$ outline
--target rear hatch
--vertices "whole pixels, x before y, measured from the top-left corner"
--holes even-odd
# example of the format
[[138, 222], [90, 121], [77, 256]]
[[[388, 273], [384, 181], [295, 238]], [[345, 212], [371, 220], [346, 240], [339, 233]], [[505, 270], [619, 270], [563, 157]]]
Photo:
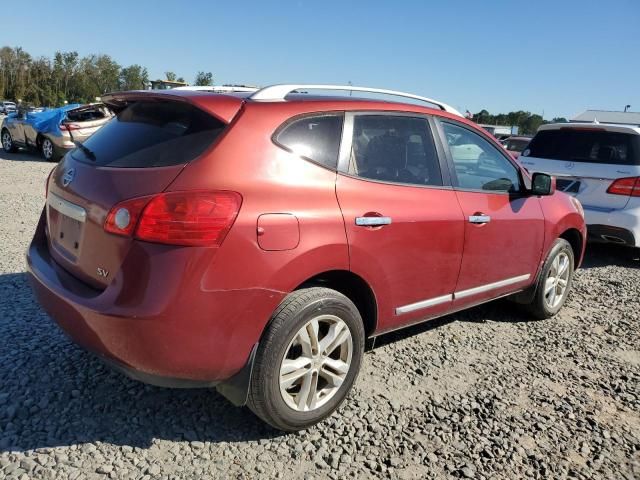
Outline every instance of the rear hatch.
[[[167, 188], [187, 164], [205, 153], [227, 128], [229, 121], [229, 100], [225, 104], [225, 121], [215, 116], [211, 110], [216, 104], [209, 102], [207, 111], [197, 107], [185, 98], [162, 94], [138, 94], [134, 98], [119, 94], [115, 117], [86, 141], [83, 146], [69, 152], [53, 173], [48, 183], [47, 206], [47, 231], [50, 252], [56, 262], [72, 274], [95, 288], [103, 289], [114, 279], [133, 241], [130, 237], [121, 236], [106, 232], [104, 226], [106, 217], [113, 206], [127, 199], [160, 193]], [[239, 99], [236, 103], [236, 113], [242, 103]]]
[[640, 136], [631, 129], [624, 127], [604, 127], [568, 126], [554, 129], [541, 129], [522, 153], [519, 159], [522, 165], [532, 172], [536, 171], [549, 173], [556, 176], [558, 189], [578, 198], [585, 207], [605, 211], [611, 211], [624, 208], [629, 200], [629, 196], [606, 193], [615, 179], [640, 176]]
[[61, 130], [69, 132], [70, 136], [73, 141], [78, 141], [82, 142], [86, 139], [112, 118], [112, 114], [108, 108], [103, 104], [91, 104], [67, 112], [66, 117], [61, 126]]

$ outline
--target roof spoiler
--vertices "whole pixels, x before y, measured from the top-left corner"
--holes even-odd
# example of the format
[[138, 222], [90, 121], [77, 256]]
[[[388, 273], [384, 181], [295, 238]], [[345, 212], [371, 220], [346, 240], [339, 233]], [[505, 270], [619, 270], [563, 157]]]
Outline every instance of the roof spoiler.
[[151, 102], [158, 101], [177, 101], [192, 104], [224, 122], [228, 124], [233, 119], [240, 109], [243, 103], [243, 99], [228, 95], [206, 95], [206, 91], [201, 93], [176, 89], [166, 90], [140, 90], [116, 92], [106, 94], [101, 97], [104, 104], [117, 114], [126, 108], [130, 105], [139, 101]]

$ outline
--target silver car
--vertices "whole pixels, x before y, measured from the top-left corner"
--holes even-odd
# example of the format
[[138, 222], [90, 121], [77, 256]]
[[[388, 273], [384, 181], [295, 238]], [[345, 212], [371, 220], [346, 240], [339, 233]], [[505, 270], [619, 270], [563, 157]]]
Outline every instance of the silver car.
[[112, 118], [113, 114], [103, 103], [76, 106], [70, 106], [36, 112], [21, 109], [16, 113], [5, 117], [0, 132], [0, 137], [3, 149], [7, 152], [15, 152], [19, 147], [37, 149], [47, 161], [56, 161], [68, 151], [76, 147], [76, 143], [82, 143], [91, 135]]
[[15, 112], [17, 108], [15, 103], [10, 101], [4, 101], [0, 102], [0, 114], [9, 115], [7, 114], [13, 113]]

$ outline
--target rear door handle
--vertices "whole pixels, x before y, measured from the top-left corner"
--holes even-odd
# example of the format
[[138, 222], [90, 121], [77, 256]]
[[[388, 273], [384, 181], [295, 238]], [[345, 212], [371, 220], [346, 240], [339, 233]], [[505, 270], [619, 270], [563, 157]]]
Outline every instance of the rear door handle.
[[388, 225], [392, 223], [392, 219], [390, 217], [380, 216], [368, 216], [364, 217], [355, 217], [355, 224], [358, 226], [365, 226], [367, 227]]
[[491, 217], [487, 215], [481, 214], [477, 214], [475, 215], [470, 215], [468, 219], [469, 223], [478, 224], [485, 224], [490, 222], [491, 221]]

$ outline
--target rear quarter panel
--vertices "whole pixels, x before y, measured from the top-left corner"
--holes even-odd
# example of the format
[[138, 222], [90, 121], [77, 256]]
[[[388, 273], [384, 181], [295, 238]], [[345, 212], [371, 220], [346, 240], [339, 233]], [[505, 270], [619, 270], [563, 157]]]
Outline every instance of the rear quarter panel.
[[[215, 332], [221, 322], [233, 349], [229, 362], [239, 368], [245, 361], [254, 343], [258, 341], [273, 312], [285, 296], [306, 280], [326, 270], [349, 270], [348, 248], [342, 216], [335, 194], [336, 172], [300, 158], [276, 146], [270, 136], [280, 124], [291, 116], [286, 110], [261, 114], [262, 105], [256, 105], [240, 114], [212, 152], [190, 163], [166, 190], [204, 189], [237, 191], [242, 195], [242, 205], [237, 218], [222, 245], [199, 274], [198, 284], [200, 291], [211, 296], [211, 331]], [[262, 249], [258, 242], [258, 219], [260, 215], [284, 213], [295, 216], [299, 226], [299, 241], [294, 248], [273, 251]], [[221, 292], [231, 293], [237, 301], [223, 305], [214, 302]]]

